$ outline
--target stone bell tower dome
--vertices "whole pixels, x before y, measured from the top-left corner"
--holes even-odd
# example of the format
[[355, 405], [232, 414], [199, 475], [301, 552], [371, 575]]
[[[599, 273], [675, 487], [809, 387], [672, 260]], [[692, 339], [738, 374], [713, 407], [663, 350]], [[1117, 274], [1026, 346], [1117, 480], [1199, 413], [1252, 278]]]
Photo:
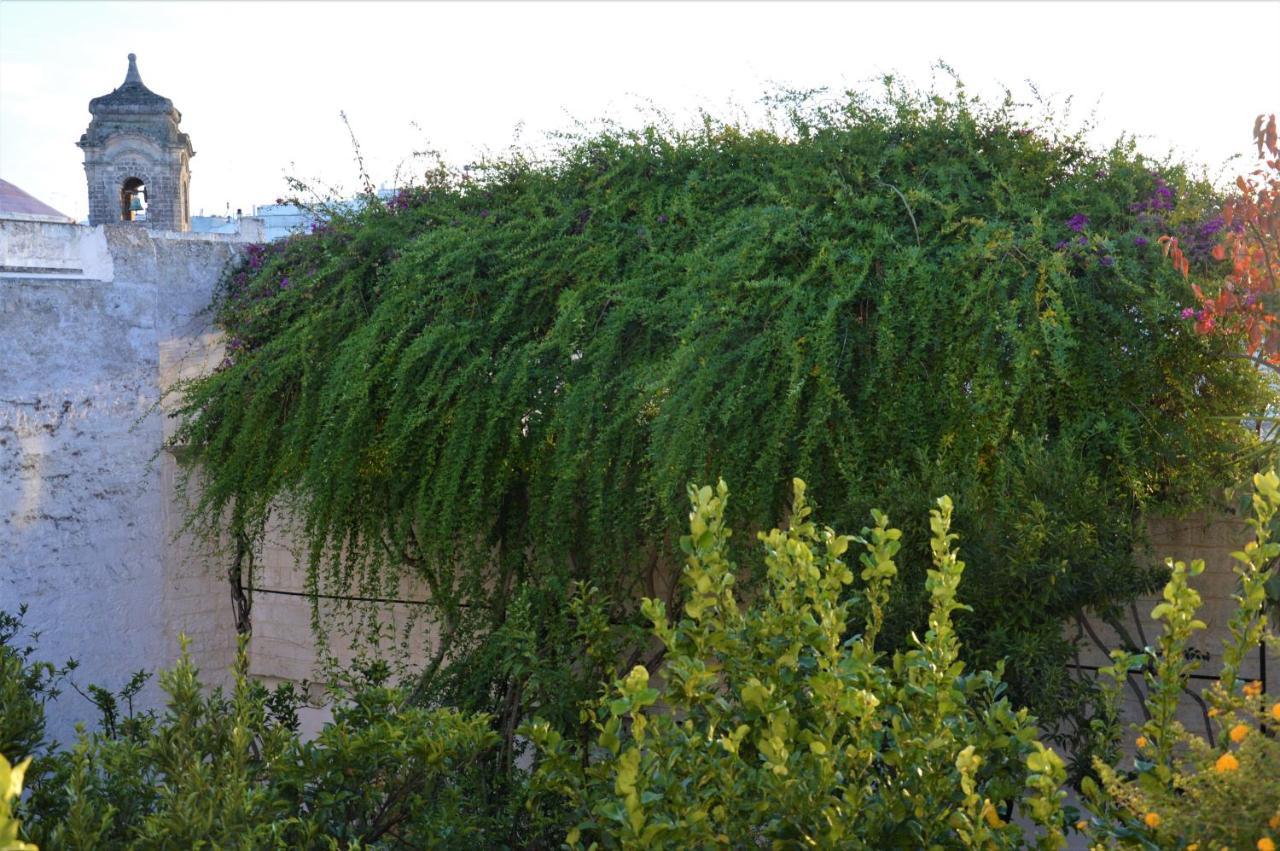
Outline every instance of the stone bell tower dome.
[[89, 224], [133, 222], [151, 229], [183, 231], [190, 230], [189, 187], [189, 161], [194, 154], [189, 137], [178, 128], [182, 116], [169, 99], [155, 94], [142, 83], [134, 54], [128, 54], [128, 71], [123, 84], [108, 94], [91, 100], [88, 107], [93, 119], [77, 145], [84, 150], [89, 199]]

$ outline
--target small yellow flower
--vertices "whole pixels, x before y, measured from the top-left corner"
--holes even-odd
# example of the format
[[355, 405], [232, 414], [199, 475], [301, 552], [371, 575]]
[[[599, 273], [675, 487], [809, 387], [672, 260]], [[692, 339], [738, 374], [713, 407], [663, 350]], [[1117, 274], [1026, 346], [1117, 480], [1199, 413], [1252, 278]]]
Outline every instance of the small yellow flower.
[[1271, 818], [1269, 822], [1269, 826], [1274, 830], [1280, 830], [1280, 813]]
[[1259, 851], [1276, 851], [1276, 845], [1274, 841], [1268, 837], [1263, 837], [1257, 841], [1256, 846]]
[[1245, 724], [1239, 723], [1230, 730], [1229, 736], [1232, 742], [1237, 744], [1243, 741], [1249, 732], [1249, 727]]
[[1082, 819], [1076, 822], [1075, 826], [1078, 831], [1084, 831], [1087, 827], [1087, 822]]
[[1161, 818], [1158, 813], [1152, 812], [1145, 813], [1145, 815], [1143, 820], [1147, 827], [1154, 829], [1158, 827], [1161, 823]]
[[1199, 848], [1198, 843], [1190, 843], [1184, 851], [1198, 851]]
[[1217, 759], [1215, 766], [1215, 771], [1222, 773], [1237, 770], [1239, 767], [1239, 763], [1235, 756], [1229, 753], [1225, 753]]
[[1275, 721], [1280, 722], [1280, 702], [1277, 702], [1271, 709], [1270, 713], [1272, 717]]
[[1148, 739], [1144, 736], [1138, 736], [1135, 743], [1138, 748], [1145, 748], [1148, 744]]
[[1243, 693], [1248, 697], [1257, 697], [1261, 692], [1262, 686], [1260, 681], [1253, 681], [1243, 686]]
[[1208, 717], [1216, 717], [1221, 713], [1217, 707], [1211, 707], [1207, 713]]

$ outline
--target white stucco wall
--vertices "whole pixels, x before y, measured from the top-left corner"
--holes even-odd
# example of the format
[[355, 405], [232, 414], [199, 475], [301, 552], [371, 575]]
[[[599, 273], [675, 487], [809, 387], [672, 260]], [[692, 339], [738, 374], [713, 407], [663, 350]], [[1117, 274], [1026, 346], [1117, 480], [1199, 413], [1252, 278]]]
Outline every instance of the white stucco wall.
[[[162, 448], [173, 432], [172, 397], [163, 397], [163, 389], [212, 369], [223, 358], [221, 339], [205, 311], [222, 270], [251, 231], [235, 235], [154, 232], [132, 225], [89, 226], [0, 219], [0, 611], [28, 605], [27, 627], [40, 632], [38, 659], [80, 661], [72, 680], [117, 689], [138, 669], [153, 671], [173, 664], [183, 634], [207, 684], [225, 683], [237, 647], [226, 573], [232, 557], [225, 542], [211, 542], [185, 532], [178, 458]], [[285, 680], [323, 682], [308, 603], [296, 539], [283, 512], [258, 554], [252, 621], [251, 673], [270, 684]], [[64, 742], [72, 738], [75, 722], [94, 720], [94, 708], [70, 688], [49, 710], [50, 733]], [[382, 616], [402, 628], [413, 607], [390, 605]], [[348, 621], [340, 603], [323, 604], [325, 620]], [[353, 654], [339, 631], [331, 647], [341, 660]], [[411, 646], [431, 641], [429, 625], [417, 624]], [[142, 706], [154, 706], [162, 698], [154, 682], [142, 696]], [[304, 713], [306, 727], [317, 728], [325, 712]], [[405, 585], [399, 597], [416, 600], [424, 591]]]
[[[27, 626], [40, 631], [39, 658], [81, 661], [73, 680], [118, 689], [133, 671], [171, 664], [177, 653], [179, 631], [190, 635], [196, 661], [216, 679], [229, 663], [235, 640], [224, 585], [194, 542], [172, 540], [182, 521], [172, 502], [175, 461], [160, 450], [166, 422], [156, 408], [162, 388], [194, 359], [208, 361], [208, 316], [202, 316], [224, 265], [239, 248], [227, 238], [153, 232], [129, 225], [98, 227], [0, 219], [0, 610], [28, 605]], [[69, 689], [49, 711], [50, 733], [67, 741], [75, 722], [93, 717], [89, 703]], [[157, 697], [154, 685], [143, 696], [149, 702]]]

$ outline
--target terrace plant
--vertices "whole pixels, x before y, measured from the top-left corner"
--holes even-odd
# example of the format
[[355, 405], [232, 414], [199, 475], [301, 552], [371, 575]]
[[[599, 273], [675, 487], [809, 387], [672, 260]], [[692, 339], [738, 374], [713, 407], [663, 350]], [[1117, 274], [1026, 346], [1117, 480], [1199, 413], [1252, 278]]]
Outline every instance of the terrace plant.
[[[545, 722], [534, 722], [525, 732], [539, 746], [540, 764], [534, 781], [544, 807], [569, 810], [566, 844], [572, 848], [796, 847], [859, 848], [1023, 847], [1029, 839], [1006, 818], [1015, 804], [1024, 806], [1043, 831], [1031, 843], [1044, 848], [1064, 847], [1063, 762], [1037, 740], [1035, 720], [1003, 698], [999, 670], [966, 673], [951, 616], [964, 608], [957, 594], [964, 568], [953, 545], [952, 502], [941, 497], [930, 514], [933, 567], [926, 573], [930, 607], [927, 633], [891, 655], [876, 651], [875, 641], [895, 576], [901, 535], [879, 511], [860, 537], [845, 536], [813, 523], [803, 483], [796, 479], [789, 528], [762, 533], [764, 580], [745, 600], [728, 556], [727, 487], [690, 487], [690, 532], [679, 541], [686, 555], [683, 613], [673, 621], [662, 600], [646, 599], [642, 607], [666, 653], [654, 676], [641, 665], [613, 684], [584, 713], [596, 735], [588, 747], [566, 740]], [[866, 602], [863, 626], [850, 635], [851, 593]], [[841, 557], [859, 551], [860, 572]]]
[[[477, 801], [484, 791], [478, 766], [497, 740], [487, 716], [410, 705], [405, 691], [386, 685], [381, 674], [333, 684], [333, 716], [312, 739], [299, 734], [297, 694], [287, 687], [273, 693], [247, 677], [247, 656], [239, 656], [230, 693], [205, 687], [185, 649], [176, 665], [158, 676], [168, 701], [162, 711], [118, 715], [107, 709], [97, 729], [82, 729], [74, 746], [44, 756], [41, 775], [28, 779], [29, 795], [16, 805], [25, 837], [45, 848], [89, 851], [93, 849], [222, 848], [267, 849], [319, 848], [492, 847], [506, 840]], [[7, 798], [0, 801], [0, 844], [14, 830]], [[98, 690], [99, 707], [109, 706], [108, 695]], [[20, 783], [27, 760], [11, 774]]]

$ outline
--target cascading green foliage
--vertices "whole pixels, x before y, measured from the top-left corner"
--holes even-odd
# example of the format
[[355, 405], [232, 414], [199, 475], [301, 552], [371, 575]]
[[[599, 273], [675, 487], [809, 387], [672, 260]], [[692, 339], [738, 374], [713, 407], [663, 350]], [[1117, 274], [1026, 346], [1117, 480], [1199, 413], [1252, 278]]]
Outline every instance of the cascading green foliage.
[[[1191, 504], [1237, 477], [1236, 454], [1253, 440], [1237, 418], [1260, 407], [1260, 384], [1247, 363], [1227, 357], [1231, 341], [1196, 336], [1178, 314], [1191, 301], [1188, 284], [1161, 261], [1150, 197], [1183, 225], [1212, 216], [1213, 194], [1177, 166], [1152, 164], [1125, 144], [1097, 153], [1049, 120], [1028, 128], [1015, 106], [904, 92], [890, 85], [883, 99], [852, 95], [838, 104], [785, 100], [786, 130], [723, 125], [598, 131], [567, 140], [545, 163], [511, 155], [459, 173], [431, 171], [422, 185], [332, 218], [315, 233], [252, 251], [229, 275], [215, 312], [228, 337], [228, 360], [214, 374], [185, 386], [179, 440], [201, 470], [200, 517], [253, 530], [282, 501], [306, 522], [315, 588], [388, 591], [405, 572], [427, 583], [449, 658], [508, 659], [503, 642], [517, 635], [522, 664], [444, 665], [453, 699], [496, 712], [507, 726], [530, 707], [571, 720], [598, 672], [577, 669], [563, 590], [585, 580], [612, 593], [609, 619], [637, 623], [633, 599], [669, 590], [687, 483], [722, 476], [735, 484], [734, 527], [766, 529], [784, 505], [792, 475], [808, 480], [832, 525], [855, 529], [874, 505], [901, 519], [927, 517], [930, 494], [953, 494], [970, 567], [970, 612], [956, 624], [975, 665], [1005, 659], [1013, 697], [1052, 720], [1077, 700], [1057, 663], [1067, 658], [1060, 622], [1085, 606], [1108, 611], [1156, 580], [1134, 562], [1145, 510]], [[927, 613], [923, 573], [909, 569], [887, 611], [881, 643], [899, 647]], [[904, 527], [905, 564], [927, 564], [928, 531], [918, 519]]]

